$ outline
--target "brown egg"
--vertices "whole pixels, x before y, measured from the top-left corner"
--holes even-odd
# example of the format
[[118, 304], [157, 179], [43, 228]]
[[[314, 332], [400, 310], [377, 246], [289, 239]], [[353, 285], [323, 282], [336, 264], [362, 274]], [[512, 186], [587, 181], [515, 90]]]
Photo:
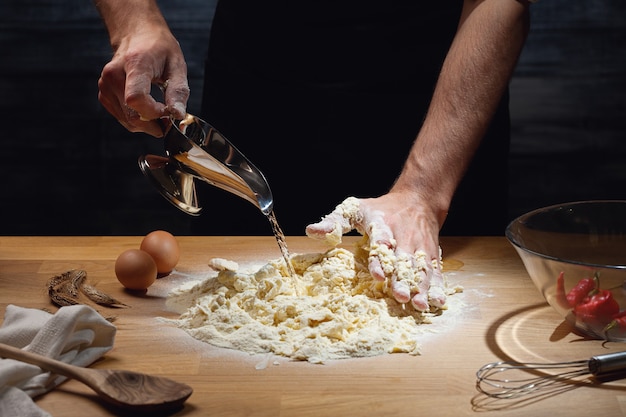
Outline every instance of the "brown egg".
[[162, 275], [170, 273], [178, 263], [180, 256], [180, 250], [178, 242], [172, 234], [166, 231], [160, 230], [156, 230], [145, 236], [140, 245], [140, 249], [150, 254], [154, 260], [157, 266], [158, 273]]
[[137, 249], [128, 249], [119, 255], [115, 263], [115, 273], [120, 283], [129, 290], [145, 290], [154, 283], [157, 277], [157, 266], [151, 255], [144, 251]]

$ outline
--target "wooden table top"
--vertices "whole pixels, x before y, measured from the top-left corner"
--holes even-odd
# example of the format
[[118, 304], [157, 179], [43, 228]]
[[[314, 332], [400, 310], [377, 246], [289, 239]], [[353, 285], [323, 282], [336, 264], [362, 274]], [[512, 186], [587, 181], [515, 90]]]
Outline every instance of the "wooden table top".
[[[623, 350], [622, 344], [586, 339], [573, 333], [570, 328], [543, 299], [529, 278], [516, 252], [504, 237], [443, 238], [444, 270], [450, 282], [463, 286], [464, 292], [450, 297], [450, 309], [429, 326], [434, 331], [423, 338], [421, 355], [391, 354], [377, 357], [331, 361], [325, 364], [313, 364], [264, 355], [250, 355], [200, 342], [158, 318], [178, 316], [165, 308], [165, 300], [169, 290], [188, 280], [210, 275], [209, 260], [216, 257], [258, 265], [281, 256], [274, 237], [202, 237], [180, 236], [181, 260], [173, 273], [157, 281], [143, 297], [123, 291], [114, 274], [114, 261], [123, 250], [138, 247], [142, 237], [0, 237], [0, 318], [4, 317], [7, 304], [54, 310], [45, 290], [45, 283], [51, 277], [71, 269], [84, 269], [95, 286], [128, 304], [132, 308], [115, 310], [117, 332], [114, 348], [93, 366], [99, 368], [125, 369], [168, 377], [191, 385], [195, 391], [175, 416], [336, 416], [389, 415], [394, 417], [423, 415], [462, 416], [496, 410], [497, 416], [591, 415], [626, 416], [626, 379], [595, 384], [588, 380], [560, 385], [560, 392], [547, 395], [530, 395], [516, 400], [492, 399], [477, 392], [475, 372], [484, 364], [500, 360], [544, 362], [586, 359], [594, 355]], [[117, 412], [100, 402], [90, 389], [75, 381], [69, 381], [37, 399], [37, 404], [54, 417], [112, 416]], [[320, 243], [304, 237], [286, 237], [291, 254], [324, 251]], [[351, 248], [357, 237], [348, 237], [343, 246]]]

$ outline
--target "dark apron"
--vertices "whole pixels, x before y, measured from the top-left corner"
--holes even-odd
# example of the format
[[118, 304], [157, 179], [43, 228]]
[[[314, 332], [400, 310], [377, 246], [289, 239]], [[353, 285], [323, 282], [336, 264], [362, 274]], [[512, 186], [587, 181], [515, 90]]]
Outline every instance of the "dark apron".
[[[215, 12], [205, 75], [202, 116], [224, 134], [265, 174], [274, 195], [274, 207], [280, 226], [287, 235], [303, 235], [307, 224], [317, 221], [348, 196], [373, 197], [386, 193], [398, 176], [426, 112], [438, 74], [458, 24], [462, 1], [440, 0], [433, 2], [387, 0], [378, 2], [333, 0], [299, 1], [221, 0]], [[476, 234], [504, 234], [507, 209], [507, 160], [509, 141], [508, 111], [505, 100], [467, 175], [457, 193], [442, 233], [455, 235]], [[197, 187], [204, 212], [192, 225], [194, 234], [221, 235], [264, 235], [273, 233], [269, 223], [258, 209], [248, 202], [201, 183]]]

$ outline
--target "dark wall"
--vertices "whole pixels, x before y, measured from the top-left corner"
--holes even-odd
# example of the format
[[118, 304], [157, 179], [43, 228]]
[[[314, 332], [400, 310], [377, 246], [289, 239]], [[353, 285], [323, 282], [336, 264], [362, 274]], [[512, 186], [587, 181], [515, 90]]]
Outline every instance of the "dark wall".
[[[145, 135], [128, 133], [102, 109], [97, 100], [97, 78], [111, 53], [106, 32], [91, 2], [74, 0], [3, 0], [0, 4], [0, 114], [2, 119], [0, 181], [3, 193], [0, 197], [0, 235], [36, 235], [143, 234], [160, 227], [178, 234], [193, 234], [193, 219], [172, 207], [147, 182], [137, 167], [137, 156], [147, 153], [162, 153], [161, 142]], [[511, 84], [513, 135], [511, 158], [511, 217], [539, 206], [573, 200], [597, 198], [625, 198], [626, 170], [623, 163], [626, 152], [623, 123], [626, 105], [626, 6], [623, 0], [595, 0], [591, 2], [573, 2], [562, 0], [542, 0], [532, 7], [533, 22], [531, 35]], [[192, 94], [188, 110], [198, 112], [204, 54], [215, 0], [172, 0], [161, 2], [163, 10], [187, 57]]]
[[[0, 147], [3, 162], [0, 168], [2, 195], [0, 205], [3, 221], [0, 227], [0, 234], [9, 235], [21, 234], [36, 235], [144, 234], [157, 228], [165, 228], [179, 234], [190, 233], [192, 219], [175, 209], [157, 194], [138, 169], [137, 158], [146, 153], [163, 154], [162, 141], [143, 134], [132, 134], [123, 129], [100, 105], [97, 99], [97, 81], [101, 70], [111, 56], [107, 33], [91, 1], [79, 0], [2, 0], [0, 5], [0, 112], [3, 129]], [[215, 0], [162, 1], [162, 7], [187, 56], [191, 93], [189, 111], [199, 110], [202, 68]]]

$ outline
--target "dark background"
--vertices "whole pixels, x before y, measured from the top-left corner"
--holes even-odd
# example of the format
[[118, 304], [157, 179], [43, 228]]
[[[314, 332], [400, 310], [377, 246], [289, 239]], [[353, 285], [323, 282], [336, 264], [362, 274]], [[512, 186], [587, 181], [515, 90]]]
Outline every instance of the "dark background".
[[[0, 235], [143, 235], [154, 229], [166, 229], [176, 234], [193, 234], [194, 219], [177, 210], [163, 199], [144, 178], [137, 166], [137, 156], [147, 153], [162, 153], [162, 142], [149, 136], [126, 132], [97, 102], [97, 80], [111, 53], [106, 32], [92, 3], [86, 0], [1, 0], [0, 5], [0, 174]], [[626, 111], [626, 2], [619, 0], [570, 1], [560, 0], [541, 0], [532, 7], [531, 33], [511, 84], [513, 139], [510, 160], [511, 172], [510, 219], [541, 206], [585, 199], [626, 199], [626, 145], [624, 129]], [[192, 94], [188, 109], [191, 113], [199, 111], [203, 59], [215, 0], [171, 0], [161, 2], [162, 8], [187, 57]], [[260, 221], [256, 218], [242, 221]]]

